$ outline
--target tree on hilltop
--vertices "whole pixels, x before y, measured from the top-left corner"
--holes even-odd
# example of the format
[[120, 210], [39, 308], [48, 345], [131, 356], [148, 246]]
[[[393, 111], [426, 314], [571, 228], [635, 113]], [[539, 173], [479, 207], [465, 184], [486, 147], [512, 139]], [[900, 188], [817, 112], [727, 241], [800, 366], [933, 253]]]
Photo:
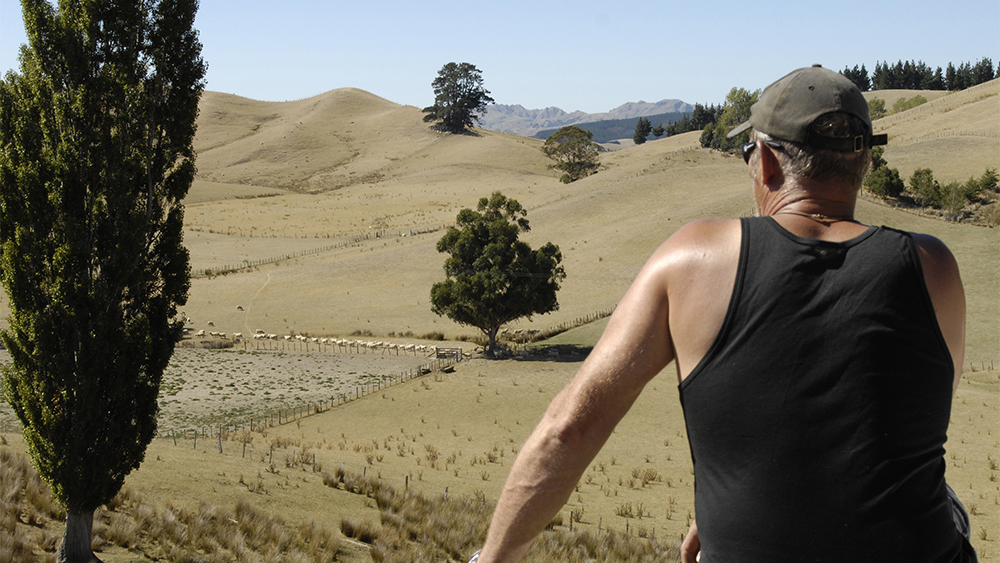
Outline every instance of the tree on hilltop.
[[868, 92], [871, 88], [871, 80], [865, 67], [863, 64], [859, 68], [856, 64], [852, 69], [846, 68], [839, 73], [841, 74], [853, 82], [862, 92]]
[[59, 2], [58, 7], [45, 0], [22, 0], [29, 44], [20, 50], [20, 73], [9, 72], [0, 83], [0, 278], [10, 303], [9, 327], [0, 333], [12, 360], [1, 368], [3, 394], [21, 423], [26, 446], [40, 475], [66, 510], [66, 529], [56, 557], [61, 562], [97, 561], [91, 549], [93, 512], [116, 496], [127, 474], [139, 466], [156, 431], [157, 399], [162, 374], [182, 333], [183, 323], [175, 319], [178, 305], [185, 303], [190, 283], [188, 253], [182, 244], [183, 200], [195, 175], [193, 140], [205, 69], [194, 21], [198, 0], [180, 0]]
[[517, 319], [559, 310], [556, 294], [565, 275], [558, 246], [548, 242], [536, 251], [518, 238], [519, 234], [530, 230], [526, 212], [516, 200], [507, 198], [499, 192], [494, 192], [490, 198], [481, 198], [475, 211], [466, 208], [459, 212], [455, 223], [437, 243], [437, 251], [451, 255], [445, 260], [444, 269], [447, 279], [431, 286], [432, 310], [439, 315], [445, 316], [460, 324], [479, 328], [487, 338], [486, 354], [494, 357], [497, 348], [496, 337], [501, 327]]
[[495, 101], [489, 96], [490, 92], [483, 87], [483, 81], [480, 70], [470, 63], [457, 63], [451, 62], [442, 67], [432, 85], [435, 96], [435, 104], [423, 109], [425, 122], [436, 121], [439, 129], [453, 133], [462, 133], [480, 121], [481, 115], [485, 113], [487, 105]]
[[558, 162], [551, 166], [566, 173], [559, 179], [564, 183], [568, 183], [595, 173], [599, 166], [599, 154], [598, 145], [592, 142], [593, 132], [574, 126], [566, 126], [547, 138], [542, 149], [546, 156]]

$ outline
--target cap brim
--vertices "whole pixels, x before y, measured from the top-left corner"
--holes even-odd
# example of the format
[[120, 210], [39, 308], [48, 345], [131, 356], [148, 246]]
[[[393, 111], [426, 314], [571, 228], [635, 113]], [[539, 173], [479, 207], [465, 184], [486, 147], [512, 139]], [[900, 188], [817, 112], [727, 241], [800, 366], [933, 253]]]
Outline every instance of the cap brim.
[[727, 138], [732, 138], [738, 135], [751, 128], [751, 123], [748, 121], [739, 125], [732, 130], [728, 133]]

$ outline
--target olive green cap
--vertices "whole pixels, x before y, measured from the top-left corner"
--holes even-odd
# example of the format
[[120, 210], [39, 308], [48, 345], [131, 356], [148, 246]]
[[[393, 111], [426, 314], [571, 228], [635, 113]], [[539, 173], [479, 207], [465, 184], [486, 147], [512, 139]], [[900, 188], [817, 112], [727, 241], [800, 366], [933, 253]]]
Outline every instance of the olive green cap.
[[[765, 88], [756, 103], [752, 105], [750, 119], [732, 130], [727, 136], [731, 138], [751, 128], [775, 138], [825, 149], [841, 151], [855, 151], [873, 146], [886, 144], [886, 135], [872, 135], [872, 127], [867, 103], [860, 90], [854, 83], [839, 73], [815, 65], [793, 71]], [[866, 127], [866, 134], [853, 138], [838, 138], [821, 136], [811, 131], [810, 125], [818, 118], [827, 113], [843, 112], [859, 118]]]

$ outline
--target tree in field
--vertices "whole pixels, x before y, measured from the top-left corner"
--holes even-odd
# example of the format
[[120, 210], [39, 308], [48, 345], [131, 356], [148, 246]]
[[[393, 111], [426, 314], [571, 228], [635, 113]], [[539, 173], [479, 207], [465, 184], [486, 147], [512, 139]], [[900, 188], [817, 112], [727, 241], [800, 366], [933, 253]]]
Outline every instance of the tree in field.
[[938, 181], [934, 179], [932, 170], [928, 168], [921, 168], [914, 171], [909, 181], [909, 188], [914, 198], [919, 205], [927, 207], [935, 207], [940, 208], [944, 202], [944, 198], [941, 187]]
[[664, 126], [662, 124], [658, 124], [658, 125], [652, 128], [652, 134], [658, 139], [664, 135], [666, 131]]
[[917, 95], [909, 99], [903, 98], [896, 99], [890, 111], [890, 115], [910, 110], [927, 102], [927, 99], [921, 95]]
[[863, 183], [864, 187], [872, 194], [884, 198], [898, 198], [903, 192], [905, 185], [901, 179], [897, 169], [889, 167], [884, 158], [884, 147], [878, 146], [872, 148], [871, 155], [872, 163], [871, 168]]
[[45, 0], [22, 0], [29, 45], [21, 48], [19, 73], [9, 72], [0, 83], [0, 278], [10, 303], [9, 327], [0, 334], [12, 360], [2, 368], [3, 394], [21, 423], [26, 444], [35, 466], [67, 513], [66, 529], [57, 553], [58, 561], [93, 561], [91, 534], [94, 510], [115, 497], [128, 473], [139, 466], [156, 429], [157, 399], [161, 376], [184, 329], [175, 312], [186, 301], [189, 284], [189, 256], [182, 244], [183, 200], [195, 175], [193, 139], [205, 68], [194, 21], [198, 0], [60, 2], [57, 8]]
[[452, 133], [461, 133], [478, 123], [488, 104], [495, 102], [489, 95], [491, 93], [483, 87], [483, 81], [480, 70], [470, 63], [457, 63], [451, 62], [442, 67], [432, 85], [435, 96], [435, 104], [423, 109], [425, 122], [437, 122], [437, 128]]
[[558, 163], [551, 166], [566, 173], [559, 179], [564, 183], [568, 183], [595, 173], [599, 166], [599, 154], [598, 145], [592, 142], [593, 132], [574, 126], [566, 126], [547, 138], [542, 149], [546, 155]]
[[646, 142], [647, 138], [651, 134], [653, 127], [650, 121], [644, 117], [640, 117], [636, 126], [633, 139], [636, 145], [640, 145]]
[[431, 286], [432, 310], [439, 315], [445, 316], [460, 324], [479, 328], [488, 340], [486, 355], [494, 356], [497, 348], [496, 337], [501, 327], [517, 319], [559, 310], [556, 294], [565, 275], [559, 247], [549, 242], [536, 250], [519, 239], [519, 234], [530, 231], [526, 212], [516, 200], [507, 198], [499, 192], [494, 192], [490, 198], [481, 198], [476, 211], [464, 209], [458, 214], [456, 222], [437, 243], [437, 251], [451, 255], [445, 260], [444, 269], [447, 279]]
[[877, 120], [887, 116], [888, 112], [885, 104], [885, 100], [880, 98], [873, 98], [868, 100], [869, 114], [871, 121]]

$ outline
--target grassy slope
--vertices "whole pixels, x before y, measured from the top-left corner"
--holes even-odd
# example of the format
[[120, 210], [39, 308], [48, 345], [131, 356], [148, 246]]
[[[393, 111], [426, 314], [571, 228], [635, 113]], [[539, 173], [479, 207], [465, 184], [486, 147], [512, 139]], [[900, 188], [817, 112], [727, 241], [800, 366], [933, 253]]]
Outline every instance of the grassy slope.
[[[698, 134], [688, 134], [605, 155], [602, 173], [568, 186], [560, 184], [539, 151], [540, 141], [483, 131], [474, 136], [446, 136], [427, 130], [417, 111], [350, 88], [293, 103], [262, 103], [216, 93], [206, 93], [199, 128], [199, 180], [189, 197], [187, 238], [195, 270], [307, 250], [363, 233], [425, 231], [450, 223], [458, 210], [499, 189], [528, 207], [532, 245], [551, 240], [562, 247], [568, 277], [560, 294], [561, 311], [515, 327], [547, 327], [614, 304], [651, 251], [684, 222], [703, 216], [735, 217], [751, 211], [746, 172], [740, 160], [695, 148]], [[427, 491], [482, 492], [495, 500], [512, 457], [554, 394], [573, 376], [579, 356], [550, 361], [467, 362], [453, 374], [399, 386], [321, 415], [255, 435], [244, 460], [239, 443], [228, 442], [223, 456], [212, 442], [155, 440], [143, 465], [127, 481], [149, 501], [196, 506], [201, 499], [226, 508], [245, 497], [294, 521], [319, 519], [334, 527], [342, 515], [378, 519], [370, 500], [324, 487], [306, 467], [284, 467], [284, 459], [306, 446], [327, 470], [340, 466], [374, 472], [401, 487], [408, 475], [412, 485]], [[359, 328], [377, 333], [441, 330], [450, 336], [473, 333], [429, 312], [429, 286], [440, 279], [442, 258], [433, 248], [440, 231], [410, 236], [386, 236], [250, 272], [194, 281], [186, 313], [200, 329], [211, 319], [218, 330], [345, 335]], [[643, 503], [652, 517], [629, 524], [656, 527], [658, 537], [679, 537], [692, 504], [690, 464], [672, 371], [668, 368], [645, 392], [598, 460], [568, 508], [585, 509], [584, 526], [623, 529], [626, 520], [614, 515], [623, 503]], [[973, 95], [958, 94], [876, 124], [893, 137], [886, 158], [907, 177], [909, 169], [927, 165], [944, 181], [977, 175], [997, 162], [996, 116], [1000, 114], [999, 81]], [[955, 250], [969, 298], [969, 360], [979, 365], [1000, 359], [1000, 244], [995, 230], [944, 223], [862, 201], [858, 215], [862, 221], [933, 233]], [[1000, 538], [1000, 490], [990, 478], [988, 459], [999, 460], [997, 372], [970, 371], [955, 403], [947, 475], [967, 504], [977, 504], [972, 528]], [[592, 346], [602, 325], [596, 324], [559, 336], [560, 343]], [[632, 471], [653, 468], [665, 478], [647, 488], [628, 486]], [[279, 473], [270, 473], [262, 461], [276, 435], [297, 441], [275, 452]], [[431, 468], [426, 457], [429, 445], [457, 461]], [[995, 541], [977, 542], [987, 560], [996, 560]], [[477, 461], [498, 450], [506, 453], [497, 463]], [[102, 556], [106, 561], [133, 560], [134, 556], [113, 553]], [[267, 494], [249, 492], [246, 484], [259, 481]], [[364, 550], [351, 552], [349, 560], [365, 560]], [[993, 133], [953, 136], [965, 131]]]

